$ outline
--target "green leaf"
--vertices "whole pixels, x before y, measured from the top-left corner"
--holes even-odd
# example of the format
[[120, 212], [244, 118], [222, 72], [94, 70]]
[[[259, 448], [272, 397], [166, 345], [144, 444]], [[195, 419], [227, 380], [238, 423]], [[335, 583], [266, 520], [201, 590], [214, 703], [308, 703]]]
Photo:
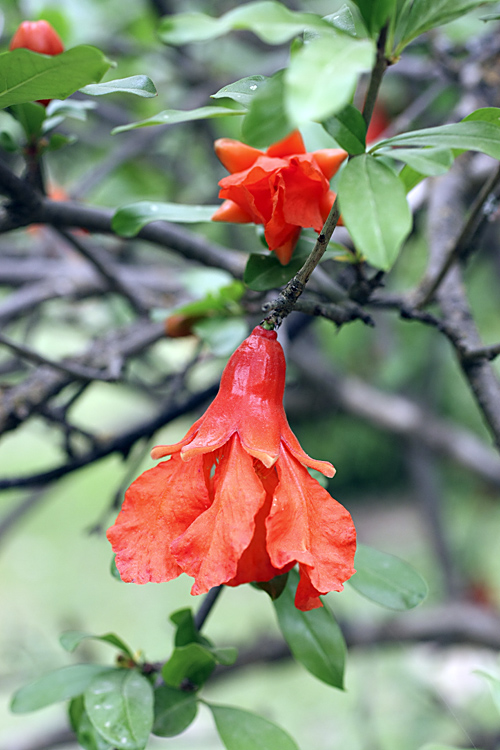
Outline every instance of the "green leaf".
[[367, 598], [387, 608], [400, 611], [411, 609], [417, 606], [426, 598], [428, 591], [426, 582], [412, 567], [398, 558], [362, 544], [358, 544], [354, 565], [357, 571], [348, 582], [354, 589]]
[[396, 36], [401, 40], [397, 49], [397, 53], [412, 40], [427, 31], [449, 22], [464, 15], [469, 11], [488, 2], [493, 2], [497, 0], [414, 0], [406, 5], [409, 11], [402, 16], [396, 30]]
[[303, 246], [297, 247], [288, 265], [283, 266], [278, 259], [275, 253], [254, 253], [250, 254], [243, 276], [244, 281], [250, 289], [257, 291], [264, 291], [275, 288], [278, 288], [286, 284], [303, 265], [311, 251]]
[[65, 136], [59, 133], [53, 133], [49, 138], [47, 143], [43, 147], [40, 151], [54, 151], [70, 145], [73, 145], [77, 140], [76, 136], [73, 135]]
[[[427, 743], [419, 748], [419, 750], [466, 750], [462, 747], [459, 748], [456, 746], [445, 745], [441, 743], [436, 743], [430, 742], [432, 743]], [[476, 746], [474, 746], [474, 750], [477, 750]]]
[[0, 144], [3, 149], [10, 152], [14, 152], [20, 150], [21, 146], [24, 142], [24, 131], [19, 121], [8, 112], [0, 110]]
[[324, 129], [332, 136], [339, 146], [349, 153], [355, 155], [364, 153], [367, 127], [364, 119], [360, 111], [352, 105], [348, 104], [336, 115], [329, 118], [322, 122]]
[[93, 679], [97, 676], [110, 671], [109, 667], [92, 664], [78, 664], [60, 668], [48, 673], [17, 691], [14, 696], [11, 703], [11, 710], [15, 713], [24, 713], [40, 709], [49, 705], [72, 698], [84, 692]]
[[242, 123], [242, 134], [245, 141], [250, 145], [258, 148], [262, 148], [280, 140], [294, 129], [286, 114], [284, 106], [284, 92], [283, 71], [280, 71], [263, 82], [260, 88], [252, 99], [248, 112]]
[[337, 29], [353, 36], [356, 36], [356, 29], [352, 11], [346, 3], [335, 12], [323, 17], [323, 20], [329, 23]]
[[101, 635], [90, 634], [82, 631], [67, 631], [60, 636], [60, 644], [67, 652], [72, 652], [85, 640], [91, 639], [111, 644], [127, 655], [132, 659], [134, 659], [133, 653], [124, 641], [116, 635], [112, 633]]
[[176, 627], [176, 631], [174, 643], [176, 647], [181, 647], [191, 643], [199, 643], [205, 646], [211, 646], [211, 642], [200, 633], [195, 624], [193, 613], [190, 608], [184, 608], [171, 614], [169, 619]]
[[321, 121], [339, 111], [350, 102], [358, 78], [361, 73], [371, 70], [375, 57], [375, 48], [373, 42], [367, 39], [360, 40], [341, 33], [335, 33], [319, 37], [306, 43], [302, 47], [293, 57], [285, 73], [285, 109], [289, 119], [295, 128], [311, 120]]
[[93, 96], [97, 96], [115, 93], [127, 93], [136, 95], [145, 98], [149, 98], [157, 96], [157, 91], [155, 85], [149, 77], [144, 75], [137, 75], [128, 77], [85, 86], [80, 89], [81, 93]]
[[14, 104], [28, 102], [40, 99], [65, 99], [83, 86], [100, 80], [111, 64], [101, 51], [94, 47], [86, 45], [80, 45], [58, 55], [47, 56], [25, 49], [18, 49], [0, 54], [0, 109]]
[[283, 44], [304, 31], [307, 28], [328, 29], [329, 25], [316, 14], [294, 12], [277, 2], [249, 2], [237, 7], [218, 18], [195, 12], [162, 17], [159, 28], [159, 36], [165, 44], [179, 45], [212, 39], [225, 34], [232, 30], [250, 30], [267, 44]]
[[250, 106], [252, 100], [257, 93], [268, 78], [261, 75], [254, 75], [239, 80], [222, 88], [210, 97], [213, 99], [224, 98], [228, 98], [237, 102], [242, 106], [246, 108]]
[[245, 321], [241, 318], [233, 318], [211, 317], [200, 321], [193, 325], [193, 330], [196, 334], [209, 348], [215, 356], [226, 356], [232, 353], [242, 342], [248, 335], [248, 327]]
[[381, 141], [372, 148], [372, 153], [382, 149], [386, 150], [388, 146], [395, 147], [408, 146], [419, 147], [432, 146], [442, 148], [448, 148], [477, 151], [483, 152], [496, 159], [500, 159], [500, 125], [484, 121], [464, 121], [456, 123], [404, 133]]
[[462, 122], [475, 121], [484, 121], [492, 123], [500, 126], [500, 108], [494, 107], [485, 107], [474, 111], [464, 118], [463, 118]]
[[425, 176], [435, 176], [446, 173], [452, 165], [454, 160], [454, 155], [451, 149], [431, 147], [420, 149], [408, 149], [400, 148], [388, 151], [377, 152], [407, 164], [417, 172]]
[[294, 602], [299, 576], [297, 570], [291, 570], [284, 591], [273, 603], [275, 608], [280, 629], [295, 659], [317, 678], [331, 686], [343, 689], [346, 646], [341, 630], [331, 612], [326, 606], [304, 612], [296, 608]]
[[42, 131], [46, 114], [45, 107], [35, 102], [24, 102], [26, 103], [13, 105], [11, 111], [16, 120], [20, 123], [28, 140], [34, 138], [38, 138]]
[[166, 685], [160, 687], [155, 690], [154, 699], [154, 714], [155, 718], [152, 733], [158, 736], [165, 737], [176, 736], [185, 730], [194, 720], [197, 714], [198, 702], [194, 694], [176, 689]]
[[116, 127], [110, 133], [115, 134], [143, 127], [161, 125], [171, 125], [203, 119], [210, 119], [228, 116], [243, 115], [247, 111], [244, 109], [233, 109], [229, 107], [217, 106], [206, 106], [191, 110], [165, 110], [151, 117], [144, 120]]
[[399, 177], [404, 187], [406, 193], [410, 192], [413, 188], [421, 182], [427, 176], [413, 169], [409, 165], [405, 165], [399, 173]]
[[397, 0], [370, 0], [353, 0], [357, 6], [360, 12], [368, 32], [372, 37], [376, 37], [381, 29], [393, 14], [395, 10]]
[[112, 750], [112, 745], [105, 740], [92, 724], [84, 707], [83, 694], [71, 700], [68, 711], [71, 725], [77, 737], [79, 744], [86, 750]]
[[198, 643], [190, 643], [184, 646], [175, 648], [172, 655], [162, 668], [162, 676], [166, 684], [178, 688], [183, 682], [187, 680], [197, 688], [203, 685], [214, 669], [216, 665], [216, 660], [214, 655], [206, 648]]
[[207, 704], [213, 715], [219, 735], [227, 750], [299, 750], [293, 739], [282, 729], [268, 720], [249, 712], [236, 708]]
[[215, 205], [205, 206], [143, 201], [120, 207], [115, 213], [112, 220], [112, 229], [118, 234], [125, 237], [135, 236], [146, 225], [154, 221], [163, 221], [183, 223], [196, 223], [209, 221], [219, 206]]
[[403, 184], [391, 169], [368, 154], [354, 157], [341, 172], [338, 187], [338, 195], [342, 217], [358, 251], [375, 267], [387, 270], [392, 266], [398, 255], [401, 245], [411, 229], [412, 219]]
[[126, 669], [117, 669], [96, 677], [85, 691], [84, 698], [85, 708], [93, 725], [105, 740], [117, 748], [128, 750], [142, 750], [146, 744], [153, 725], [153, 690], [149, 681], [136, 670]]

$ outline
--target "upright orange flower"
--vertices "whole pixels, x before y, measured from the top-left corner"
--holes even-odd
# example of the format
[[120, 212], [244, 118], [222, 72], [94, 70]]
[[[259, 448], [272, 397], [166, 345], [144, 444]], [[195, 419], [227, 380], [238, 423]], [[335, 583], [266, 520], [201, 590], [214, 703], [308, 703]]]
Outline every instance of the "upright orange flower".
[[214, 221], [263, 224], [265, 229], [265, 237], [270, 250], [275, 252], [282, 264], [286, 265], [290, 260], [302, 227], [312, 228], [319, 233], [331, 209], [336, 196], [330, 189], [329, 181], [348, 154], [340, 149], [323, 149], [307, 154], [300, 132], [294, 131], [285, 139], [271, 146], [264, 152], [232, 139], [223, 138], [215, 141], [215, 150], [218, 157], [231, 174], [220, 181], [219, 197], [226, 199], [212, 217]]
[[173, 445], [155, 447], [152, 452], [153, 459], [172, 457], [144, 473], [128, 488], [122, 509], [107, 535], [116, 555], [116, 564], [123, 581], [140, 583], [168, 581], [184, 572], [195, 578], [191, 594], [200, 594], [219, 584], [234, 586], [252, 581], [265, 582], [299, 564], [300, 579], [294, 604], [304, 611], [322, 606], [319, 594], [342, 590], [344, 582], [354, 573], [355, 531], [350, 515], [308, 472], [307, 467], [314, 468], [331, 478], [335, 471], [330, 463], [309, 458], [288, 425], [282, 403], [285, 381], [285, 359], [275, 332], [258, 326], [233, 354], [222, 375], [219, 393], [206, 412], [192, 427], [181, 441]]

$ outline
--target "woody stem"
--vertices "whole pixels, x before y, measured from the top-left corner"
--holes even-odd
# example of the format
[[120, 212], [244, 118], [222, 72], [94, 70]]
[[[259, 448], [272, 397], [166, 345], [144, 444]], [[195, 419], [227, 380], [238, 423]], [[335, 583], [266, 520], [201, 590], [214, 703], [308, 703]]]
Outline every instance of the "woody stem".
[[[270, 314], [266, 316], [262, 322], [263, 327], [272, 329], [278, 327], [286, 316], [294, 309], [295, 304], [302, 293], [313, 272], [320, 262], [327, 248], [333, 232], [336, 227], [340, 217], [340, 212], [337, 198], [317, 239], [313, 249], [302, 267], [287, 284], [274, 301], [266, 305], [265, 309], [270, 310]], [[377, 44], [377, 55], [376, 62], [371, 75], [362, 113], [367, 125], [369, 124], [382, 80], [389, 63], [385, 55], [385, 46], [388, 27], [384, 27], [380, 32]]]
[[194, 618], [195, 625], [198, 631], [200, 631], [217, 600], [222, 591], [222, 585], [218, 585], [209, 590], [202, 603]]

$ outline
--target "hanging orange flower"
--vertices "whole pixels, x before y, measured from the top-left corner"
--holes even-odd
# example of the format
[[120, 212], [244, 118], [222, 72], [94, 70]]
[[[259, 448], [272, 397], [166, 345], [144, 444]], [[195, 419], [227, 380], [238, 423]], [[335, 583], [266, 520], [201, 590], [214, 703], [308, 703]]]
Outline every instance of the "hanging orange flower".
[[289, 264], [302, 227], [312, 228], [319, 234], [337, 196], [330, 190], [329, 181], [348, 154], [340, 149], [323, 149], [307, 154], [300, 132], [294, 131], [285, 139], [271, 146], [264, 152], [232, 139], [223, 138], [215, 141], [215, 150], [218, 157], [231, 174], [220, 181], [219, 197], [226, 199], [212, 217], [214, 221], [263, 224], [265, 229], [265, 238], [270, 250], [274, 251], [283, 265]]
[[122, 509], [107, 535], [116, 555], [116, 564], [123, 581], [140, 583], [168, 581], [184, 572], [195, 578], [192, 594], [200, 594], [219, 584], [234, 586], [253, 581], [267, 581], [299, 564], [300, 578], [295, 603], [300, 610], [307, 610], [321, 606], [320, 594], [342, 590], [344, 582], [354, 573], [355, 531], [350, 515], [307, 471], [308, 466], [332, 478], [335, 471], [330, 463], [309, 458], [288, 425], [282, 403], [285, 381], [285, 358], [275, 332], [258, 326], [233, 354], [222, 375], [219, 393], [204, 415], [196, 422], [181, 441], [173, 445], [154, 447], [152, 458], [172, 457], [140, 475], [127, 491]]

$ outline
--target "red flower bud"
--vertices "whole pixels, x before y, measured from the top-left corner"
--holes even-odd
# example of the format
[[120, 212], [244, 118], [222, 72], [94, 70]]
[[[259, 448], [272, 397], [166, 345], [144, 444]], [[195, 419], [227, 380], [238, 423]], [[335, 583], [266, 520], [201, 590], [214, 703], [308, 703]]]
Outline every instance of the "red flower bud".
[[[62, 41], [57, 33], [51, 25], [45, 20], [38, 21], [25, 21], [21, 23], [13, 37], [9, 46], [10, 50], [21, 48], [28, 49], [35, 52], [51, 56], [61, 54], [64, 50], [64, 46]], [[51, 101], [50, 100], [41, 100], [38, 102], [46, 106]]]

